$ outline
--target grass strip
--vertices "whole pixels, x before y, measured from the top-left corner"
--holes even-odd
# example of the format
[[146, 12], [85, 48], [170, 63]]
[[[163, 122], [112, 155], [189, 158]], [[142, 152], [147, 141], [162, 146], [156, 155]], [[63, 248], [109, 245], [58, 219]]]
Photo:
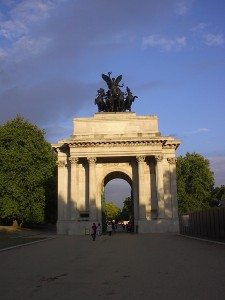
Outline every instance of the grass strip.
[[5, 230], [0, 230], [0, 249], [2, 249], [19, 245], [24, 244], [25, 244], [41, 240], [46, 239], [46, 237], [40, 235], [42, 234], [39, 233], [31, 232], [20, 230], [9, 230], [11, 231]]

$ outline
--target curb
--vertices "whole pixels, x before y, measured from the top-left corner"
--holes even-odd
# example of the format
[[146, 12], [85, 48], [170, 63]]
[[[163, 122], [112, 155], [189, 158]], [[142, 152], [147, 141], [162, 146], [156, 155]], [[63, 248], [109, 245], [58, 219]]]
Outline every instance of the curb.
[[5, 251], [10, 250], [21, 247], [33, 244], [46, 241], [57, 238], [55, 237], [49, 237], [51, 238], [46, 238], [39, 240], [23, 244], [21, 244], [14, 246], [9, 247], [1, 249], [0, 248], [0, 252], [1, 252]]
[[225, 243], [224, 242], [220, 242], [215, 240], [210, 240], [196, 237], [192, 236], [190, 236], [182, 234], [178, 234], [178, 235], [186, 238], [193, 239], [197, 240], [211, 243], [218, 244], [225, 246]]

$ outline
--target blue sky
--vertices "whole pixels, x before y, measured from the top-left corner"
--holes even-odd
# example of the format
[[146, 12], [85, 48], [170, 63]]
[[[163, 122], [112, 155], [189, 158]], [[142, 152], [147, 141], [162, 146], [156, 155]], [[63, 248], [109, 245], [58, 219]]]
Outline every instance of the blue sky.
[[225, 4], [224, 0], [82, 0], [0, 0], [0, 123], [2, 124], [20, 114], [31, 122], [46, 130], [46, 139], [53, 144], [60, 139], [69, 138], [72, 132], [72, 118], [77, 117], [92, 117], [97, 110], [94, 101], [97, 91], [101, 87], [106, 88], [100, 74], [111, 71], [115, 77], [122, 74], [124, 82], [138, 98], [131, 108], [139, 115], [157, 115], [159, 119], [159, 129], [163, 135], [172, 135], [183, 141], [176, 155], [196, 152], [209, 159], [215, 175], [216, 187], [225, 184], [225, 72]]

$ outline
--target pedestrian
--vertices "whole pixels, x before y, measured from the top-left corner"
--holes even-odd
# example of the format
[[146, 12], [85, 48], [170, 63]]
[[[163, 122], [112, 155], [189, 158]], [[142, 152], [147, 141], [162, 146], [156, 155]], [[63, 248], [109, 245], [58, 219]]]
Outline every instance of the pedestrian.
[[95, 241], [96, 235], [96, 230], [97, 228], [95, 223], [94, 222], [91, 228], [91, 236], [93, 240], [94, 241]]
[[110, 237], [112, 233], [112, 225], [113, 224], [109, 223], [107, 225], [107, 231], [109, 235]]
[[102, 232], [101, 224], [99, 223], [98, 222], [97, 229], [97, 235], [100, 236], [101, 236]]

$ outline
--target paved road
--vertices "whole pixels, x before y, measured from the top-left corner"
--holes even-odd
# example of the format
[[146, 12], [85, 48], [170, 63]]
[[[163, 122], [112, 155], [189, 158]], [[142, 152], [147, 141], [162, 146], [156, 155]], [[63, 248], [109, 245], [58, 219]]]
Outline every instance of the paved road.
[[173, 234], [128, 234], [118, 233], [111, 236], [101, 236], [93, 242], [89, 236], [58, 236], [54, 239], [43, 242], [6, 251], [0, 253], [0, 300], [7, 300], [15, 299], [56, 300], [120, 299], [139, 300], [150, 299], [154, 300], [169, 299], [206, 300], [210, 299], [225, 300], [225, 245], [216, 244], [187, 238]]

